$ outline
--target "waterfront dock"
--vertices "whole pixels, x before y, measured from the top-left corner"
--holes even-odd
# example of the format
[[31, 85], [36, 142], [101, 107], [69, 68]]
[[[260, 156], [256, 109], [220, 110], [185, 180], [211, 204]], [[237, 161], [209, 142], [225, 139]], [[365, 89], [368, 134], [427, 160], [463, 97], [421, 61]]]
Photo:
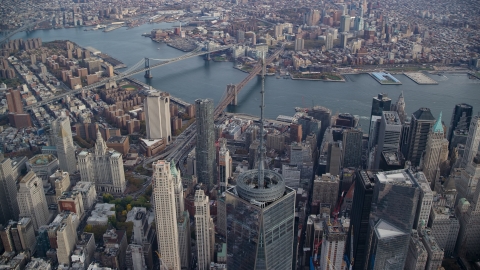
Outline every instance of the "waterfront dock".
[[406, 76], [415, 82], [420, 85], [435, 85], [439, 83], [422, 73], [418, 72], [409, 72], [407, 73], [402, 73]]
[[402, 83], [397, 79], [390, 74], [389, 73], [381, 72], [373, 72], [369, 73], [369, 75], [374, 78], [377, 82], [383, 85], [401, 85]]

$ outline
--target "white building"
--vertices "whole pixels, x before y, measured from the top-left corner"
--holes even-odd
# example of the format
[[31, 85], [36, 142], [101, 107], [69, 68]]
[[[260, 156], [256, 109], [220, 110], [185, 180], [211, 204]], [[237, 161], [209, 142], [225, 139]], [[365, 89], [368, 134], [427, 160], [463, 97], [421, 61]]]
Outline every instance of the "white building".
[[95, 184], [91, 182], [78, 181], [76, 184], [72, 189], [72, 191], [76, 191], [80, 192], [82, 196], [82, 200], [84, 205], [84, 208], [86, 211], [91, 210], [97, 198], [97, 193], [95, 189]]
[[458, 192], [457, 199], [464, 198], [470, 201], [472, 200], [477, 186], [480, 178], [480, 152], [476, 152], [477, 155], [472, 161], [468, 163], [464, 170], [461, 170], [459, 178], [456, 178], [456, 188]]
[[466, 168], [466, 167], [473, 159], [477, 153], [480, 141], [480, 115], [474, 115], [471, 120], [468, 134], [467, 141], [465, 145], [465, 150], [462, 157], [460, 165], [461, 168]]
[[19, 184], [20, 187], [17, 196], [17, 200], [19, 207], [20, 213], [20, 217], [29, 217], [32, 219], [35, 231], [36, 229], [37, 231], [39, 227], [48, 223], [49, 217], [48, 207], [46, 199], [43, 188], [42, 181], [36, 176], [34, 172], [30, 171], [25, 177], [23, 177]]
[[230, 152], [226, 146], [227, 140], [223, 138], [219, 139], [220, 144], [221, 144], [219, 152], [219, 162], [218, 166], [220, 191], [223, 192], [225, 191], [228, 185], [228, 179], [231, 177], [232, 173], [232, 160], [230, 156]]
[[180, 259], [178, 239], [177, 216], [175, 202], [174, 181], [172, 180], [172, 176], [170, 168], [170, 163], [164, 160], [160, 160], [153, 163], [152, 167], [153, 171], [153, 179], [152, 183], [153, 187], [154, 208], [157, 230], [157, 234], [158, 248], [163, 262], [169, 269], [179, 270], [181, 265]]
[[4, 158], [3, 154], [0, 153], [0, 224], [6, 224], [10, 220], [16, 220], [19, 214], [19, 210], [17, 200], [17, 194], [16, 179], [14, 175], [14, 171], [12, 167], [12, 160], [9, 158]]
[[146, 133], [148, 139], [156, 139], [165, 138], [167, 143], [171, 143], [171, 130], [170, 107], [170, 97], [168, 93], [163, 92], [161, 93], [152, 93], [145, 98], [144, 105], [144, 109], [146, 116]]
[[107, 150], [107, 146], [100, 133], [98, 130], [94, 153], [83, 151], [78, 155], [79, 166], [81, 178], [82, 181], [93, 182], [95, 185], [97, 192], [123, 193], [126, 187], [122, 155], [118, 152], [111, 150]]
[[414, 228], [418, 228], [418, 229], [426, 227], [428, 222], [433, 202], [433, 193], [429, 185], [423, 172], [417, 172], [413, 178], [417, 183], [420, 188], [420, 193], [415, 219]]
[[345, 268], [342, 266], [343, 260], [343, 256], [345, 249], [346, 234], [343, 227], [339, 222], [334, 222], [332, 225], [329, 220], [323, 222], [324, 229], [323, 234], [323, 238], [321, 250], [320, 263], [320, 270], [328, 270], [332, 269], [337, 270], [342, 270]]
[[195, 199], [194, 203], [195, 207], [195, 216], [196, 236], [197, 250], [198, 270], [208, 270], [211, 260], [212, 262], [211, 245], [211, 239], [210, 235], [211, 231], [210, 224], [211, 217], [210, 216], [209, 201], [209, 197], [205, 195], [203, 190], [200, 189], [195, 192]]
[[75, 147], [73, 143], [73, 140], [69, 118], [65, 116], [62, 116], [52, 121], [51, 126], [54, 137], [57, 150], [57, 155], [59, 162], [60, 169], [69, 173], [72, 174], [77, 170], [77, 165], [75, 157]]

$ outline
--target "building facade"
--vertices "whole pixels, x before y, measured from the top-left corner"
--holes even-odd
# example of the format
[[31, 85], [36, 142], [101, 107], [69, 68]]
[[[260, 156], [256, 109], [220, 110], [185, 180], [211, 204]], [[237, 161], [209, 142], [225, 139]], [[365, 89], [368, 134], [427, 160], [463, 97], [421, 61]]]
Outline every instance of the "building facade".
[[447, 160], [448, 156], [448, 140], [445, 139], [444, 135], [444, 131], [441, 119], [443, 118], [441, 112], [440, 115], [429, 134], [427, 143], [423, 165], [423, 171], [427, 180], [430, 184], [433, 190], [434, 189], [435, 183], [440, 176], [440, 165]]
[[408, 154], [406, 157], [406, 159], [411, 161], [412, 166], [419, 166], [422, 158], [423, 153], [426, 149], [427, 145], [428, 136], [432, 128], [435, 123], [435, 119], [431, 113], [430, 108], [421, 108], [413, 113], [410, 124], [408, 150]]
[[480, 141], [480, 115], [477, 115], [473, 116], [471, 121], [465, 146], [465, 149], [461, 160], [460, 167], [462, 168], [466, 168], [466, 167], [473, 159], [477, 153]]
[[196, 169], [198, 181], [199, 182], [211, 187], [214, 183], [215, 179], [215, 163], [216, 159], [215, 154], [215, 145], [214, 122], [214, 107], [213, 100], [209, 99], [197, 99], [195, 102], [195, 114], [197, 118], [196, 125], [197, 136], [196, 143]]
[[174, 183], [170, 168], [170, 163], [166, 161], [160, 160], [152, 164], [153, 172], [152, 181], [154, 204], [154, 208], [157, 230], [158, 249], [161, 255], [162, 261], [168, 269], [173, 270], [180, 269], [181, 265], [180, 260], [180, 254], [178, 237], [177, 218], [175, 199]]
[[144, 109], [146, 116], [146, 131], [148, 139], [159, 139], [164, 138], [168, 144], [171, 140], [171, 133], [170, 110], [170, 97], [168, 93], [162, 92], [164, 93], [153, 93], [146, 97], [144, 103]]
[[78, 156], [80, 173], [82, 181], [91, 182], [95, 183], [95, 185], [97, 192], [106, 192], [119, 194], [124, 192], [126, 187], [122, 155], [115, 151], [108, 150], [105, 142], [100, 134], [98, 132], [94, 152], [82, 151]]
[[71, 129], [69, 117], [65, 116], [61, 116], [53, 121], [52, 120], [51, 127], [54, 137], [57, 150], [57, 156], [59, 161], [59, 165], [60, 169], [69, 173], [69, 174], [73, 174], [77, 169], [77, 162], [75, 156], [75, 147], [73, 143], [73, 139]]
[[203, 190], [200, 189], [195, 191], [195, 219], [197, 251], [198, 269], [201, 270], [208, 270], [213, 258], [211, 243], [211, 239], [210, 235], [212, 231], [210, 225], [211, 221], [209, 203], [209, 197], [205, 195]]
[[30, 171], [27, 175], [23, 177], [19, 184], [20, 187], [17, 195], [17, 199], [20, 212], [20, 217], [28, 217], [32, 219], [34, 228], [37, 231], [39, 227], [48, 223], [49, 216], [48, 207], [46, 199], [43, 188], [42, 181], [36, 176], [34, 172]]
[[17, 194], [16, 179], [12, 165], [12, 160], [9, 158], [5, 158], [1, 152], [0, 155], [0, 224], [6, 224], [10, 220], [18, 220], [19, 210], [17, 199]]

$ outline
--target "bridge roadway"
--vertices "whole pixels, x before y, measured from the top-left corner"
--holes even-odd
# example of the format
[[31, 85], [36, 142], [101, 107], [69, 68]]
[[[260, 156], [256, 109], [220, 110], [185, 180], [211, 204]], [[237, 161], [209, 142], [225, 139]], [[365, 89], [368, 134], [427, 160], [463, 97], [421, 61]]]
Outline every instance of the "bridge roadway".
[[145, 72], [145, 71], [176, 62], [190, 58], [224, 50], [228, 49], [232, 47], [231, 45], [227, 46], [221, 46], [212, 50], [208, 51], [201, 51], [201, 48], [197, 47], [194, 51], [176, 58], [164, 60], [165, 59], [150, 59], [153, 60], [160, 60], [161, 62], [155, 64], [148, 67], [143, 67], [145, 59], [141, 60], [125, 72], [111, 78], [106, 79], [88, 86], [84, 87], [80, 89], [69, 91], [55, 96], [24, 107], [26, 111], [42, 106], [63, 98], [70, 95], [74, 95], [100, 87], [108, 83], [108, 82], [121, 80], [136, 74]]
[[[255, 65], [255, 66], [252, 70], [247, 77], [238, 84], [235, 85], [235, 93], [230, 93], [229, 94], [228, 89], [222, 101], [221, 100], [215, 109], [214, 113], [215, 119], [219, 116], [234, 99], [247, 83], [254, 77], [262, 70], [262, 63], [260, 62]], [[284, 50], [284, 45], [282, 45], [282, 47], [278, 49], [269, 57], [265, 60], [266, 64], [266, 65], [272, 63], [274, 59], [278, 57]]]
[[36, 22], [27, 22], [22, 26], [11, 32], [10, 32], [4, 37], [0, 40], [0, 45], [7, 41], [8, 40], [13, 36], [18, 33], [26, 30], [36, 25], [38, 23]]

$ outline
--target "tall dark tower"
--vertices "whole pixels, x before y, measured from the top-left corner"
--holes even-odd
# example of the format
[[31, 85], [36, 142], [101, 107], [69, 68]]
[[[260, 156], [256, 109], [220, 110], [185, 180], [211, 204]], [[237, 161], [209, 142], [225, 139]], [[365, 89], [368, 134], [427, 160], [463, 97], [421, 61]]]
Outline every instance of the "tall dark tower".
[[206, 185], [210, 188], [214, 184], [215, 174], [215, 161], [216, 161], [214, 125], [214, 105], [212, 99], [197, 99], [195, 102], [196, 118], [197, 116], [196, 127], [197, 136], [196, 141], [196, 163], [198, 182]]
[[228, 212], [227, 221], [227, 254], [235, 254], [227, 260], [227, 268], [234, 270], [269, 269], [290, 270], [295, 263], [293, 256], [294, 252], [295, 195], [295, 190], [286, 186], [283, 176], [276, 172], [271, 170], [264, 166], [265, 147], [263, 137], [264, 79], [264, 71], [262, 78], [260, 132], [258, 153], [257, 168], [243, 172], [237, 176], [237, 185], [228, 189], [225, 193], [226, 208]]
[[[468, 133], [472, 116], [473, 110], [472, 106], [464, 103], [460, 103], [455, 105], [452, 115], [450, 125], [447, 136], [449, 143], [452, 144], [452, 140], [456, 132], [459, 135]], [[466, 140], [466, 135], [465, 138]]]
[[[353, 254], [353, 260], [354, 264], [352, 270], [363, 270], [365, 264], [367, 253], [367, 245], [369, 221], [372, 200], [375, 183], [375, 179], [373, 175], [370, 171], [362, 171], [357, 172], [355, 184], [354, 196], [352, 205], [350, 229], [350, 235], [353, 236], [353, 244], [351, 243], [346, 247], [348, 248], [352, 247], [354, 249], [347, 253], [349, 256]], [[350, 236], [347, 241], [352, 241]], [[353, 261], [351, 257], [349, 261]]]
[[384, 93], [379, 93], [377, 97], [373, 97], [372, 104], [371, 112], [371, 116], [381, 116], [383, 111], [389, 111], [391, 108], [391, 99]]
[[429, 108], [421, 108], [413, 113], [412, 116], [410, 126], [408, 155], [405, 159], [411, 161], [412, 166], [419, 166], [422, 156], [423, 152], [426, 150], [428, 135], [434, 124], [436, 119], [433, 116]]

